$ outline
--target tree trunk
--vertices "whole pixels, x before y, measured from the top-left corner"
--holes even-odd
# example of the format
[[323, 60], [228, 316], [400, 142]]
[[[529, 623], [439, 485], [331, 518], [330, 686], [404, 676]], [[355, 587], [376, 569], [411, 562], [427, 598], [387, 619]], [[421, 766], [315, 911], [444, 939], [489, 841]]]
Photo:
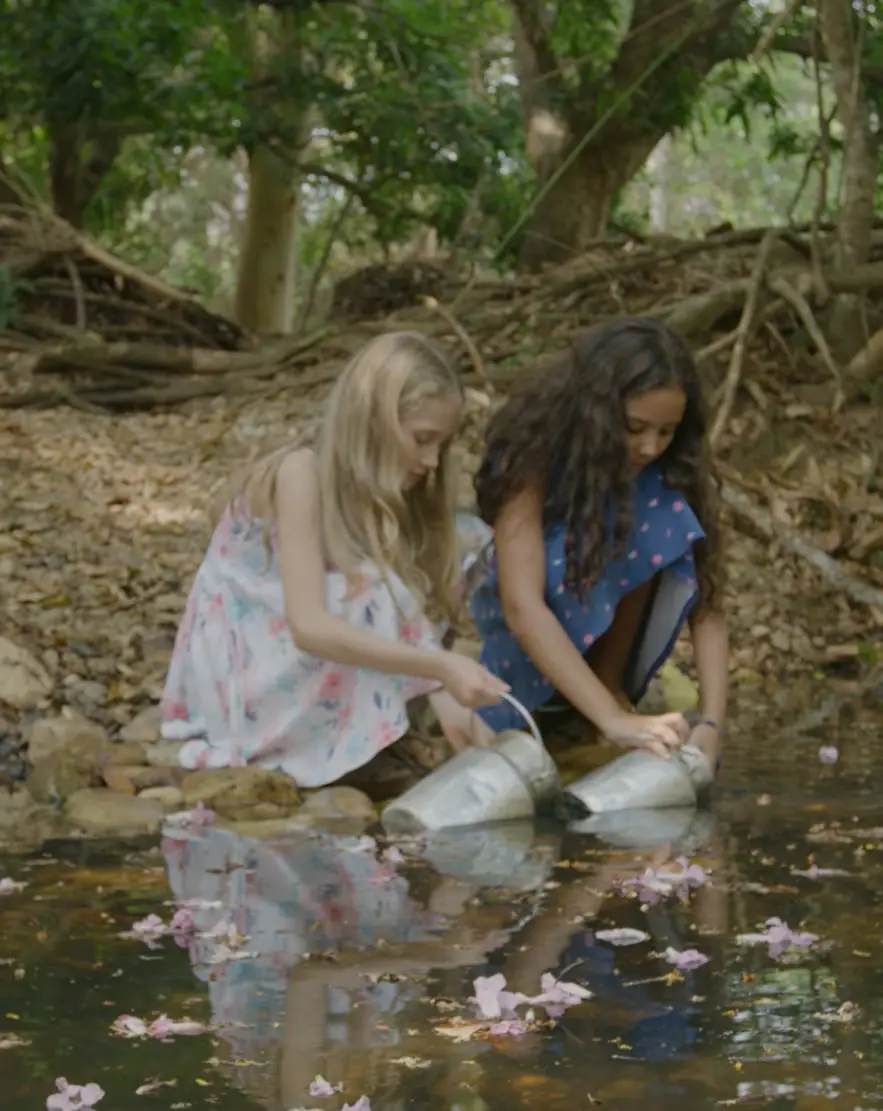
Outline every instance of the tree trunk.
[[[871, 129], [860, 69], [860, 51], [855, 40], [852, 17], [853, 9], [850, 0], [819, 0], [818, 12], [836, 98], [837, 118], [843, 130], [843, 161], [841, 202], [838, 223], [836, 265], [838, 270], [852, 269], [868, 261], [873, 229], [878, 146]], [[862, 294], [840, 294], [832, 304], [826, 325], [836, 357], [844, 361], [850, 359], [863, 345], [867, 338], [864, 317], [864, 302]]]
[[48, 128], [49, 144], [49, 173], [51, 198], [54, 211], [78, 230], [82, 228], [86, 211], [112, 166], [120, 150], [120, 138], [116, 135], [90, 132], [87, 124], [50, 124]]
[[[616, 195], [636, 174], [656, 144], [657, 135], [640, 141], [618, 143], [612, 136], [603, 146], [587, 145], [560, 174], [535, 207], [527, 223], [519, 254], [519, 264], [529, 270], [565, 261], [580, 251], [588, 240], [602, 235], [609, 220]], [[570, 156], [573, 146], [569, 143], [546, 178], [548, 182]]]
[[291, 332], [294, 321], [297, 231], [299, 200], [299, 183], [295, 167], [262, 144], [249, 155], [249, 182], [247, 212], [238, 263], [235, 303], [235, 320], [243, 328], [258, 334]]
[[[741, 6], [739, 0], [709, 0], [685, 6], [682, 0], [633, 0], [629, 22], [606, 73], [600, 73], [596, 59], [561, 56], [554, 31], [557, 9], [542, 0], [509, 0], [513, 21], [513, 43], [524, 122], [527, 154], [544, 193], [526, 220], [519, 263], [531, 269], [568, 259], [590, 239], [603, 233], [618, 193], [636, 174], [658, 143], [674, 128], [686, 123], [706, 77], [720, 59], [746, 55], [754, 46], [756, 33], [736, 34], [734, 29]], [[606, 15], [586, 4], [586, 21], [595, 20], [600, 42], [609, 32]]]
[[302, 22], [295, 11], [280, 11], [261, 5], [251, 12], [248, 41], [239, 48], [247, 51], [257, 91], [251, 98], [252, 132], [260, 136], [249, 150], [249, 184], [246, 216], [238, 262], [234, 314], [238, 325], [257, 334], [285, 334], [292, 331], [296, 316], [297, 237], [301, 176], [300, 166], [310, 139], [311, 123], [309, 107], [294, 100], [271, 99], [263, 90], [265, 79], [281, 61], [288, 70], [299, 65], [302, 54]]

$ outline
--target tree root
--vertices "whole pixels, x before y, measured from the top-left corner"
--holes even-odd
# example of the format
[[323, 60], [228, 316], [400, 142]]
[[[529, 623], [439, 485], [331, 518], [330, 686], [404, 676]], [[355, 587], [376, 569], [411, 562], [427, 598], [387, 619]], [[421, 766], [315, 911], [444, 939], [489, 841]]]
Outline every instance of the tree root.
[[[274, 383], [259, 386], [259, 393], [306, 388], [308, 369], [324, 381], [374, 334], [408, 327], [452, 346], [461, 365], [481, 382], [503, 385], [531, 365], [569, 345], [580, 329], [623, 312], [660, 318], [694, 345], [703, 370], [730, 352], [713, 433], [715, 443], [722, 436], [744, 372], [746, 353], [761, 326], [776, 318], [785, 343], [791, 348], [782, 310], [792, 309], [839, 386], [841, 373], [813, 312], [815, 280], [811, 250], [801, 237], [808, 229], [750, 229], [690, 241], [652, 240], [626, 248], [598, 242], [594, 252], [549, 273], [501, 280], [483, 273], [434, 297], [406, 304], [388, 316], [328, 327], [310, 335], [256, 347], [231, 324], [202, 310], [192, 299], [115, 258], [42, 210], [23, 219], [0, 208], [0, 263], [13, 249], [15, 273], [32, 292], [24, 296], [13, 332], [0, 333], [0, 352], [16, 353], [33, 380], [19, 392], [0, 393], [0, 408], [70, 403], [73, 397], [108, 411], [173, 406], [191, 399], [248, 392], [241, 379]], [[833, 294], [883, 288], [883, 263], [873, 262], [847, 273], [825, 272], [825, 285]], [[850, 388], [861, 389], [883, 361], [883, 340], [875, 336], [846, 372]], [[764, 284], [775, 295], [770, 305], [759, 307]], [[44, 383], [48, 375], [64, 383], [64, 391]], [[659, 298], [664, 288], [680, 293]], [[772, 248], [787, 243], [788, 252]]]

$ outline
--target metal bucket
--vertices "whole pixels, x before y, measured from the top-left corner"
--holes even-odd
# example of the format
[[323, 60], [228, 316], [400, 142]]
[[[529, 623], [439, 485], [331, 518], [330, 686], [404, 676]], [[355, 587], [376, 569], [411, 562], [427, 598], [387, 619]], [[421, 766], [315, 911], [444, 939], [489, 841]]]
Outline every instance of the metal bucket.
[[699, 793], [711, 784], [713, 777], [703, 754], [695, 746], [685, 745], [669, 760], [664, 760], [647, 750], [632, 750], [570, 785], [564, 792], [564, 800], [572, 817], [626, 810], [678, 808], [696, 808]]
[[509, 694], [503, 697], [525, 717], [531, 732], [511, 730], [502, 733], [491, 747], [469, 749], [456, 755], [385, 808], [381, 820], [387, 834], [405, 834], [529, 818], [534, 816], [539, 805], [556, 797], [561, 790], [557, 769], [547, 750], [534, 720], [525, 708]]

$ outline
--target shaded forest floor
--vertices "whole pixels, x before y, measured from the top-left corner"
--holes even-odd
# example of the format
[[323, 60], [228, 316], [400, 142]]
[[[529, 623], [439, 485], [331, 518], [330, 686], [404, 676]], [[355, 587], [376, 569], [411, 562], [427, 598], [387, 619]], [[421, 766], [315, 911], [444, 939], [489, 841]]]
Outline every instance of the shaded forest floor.
[[[0, 573], [3, 583], [3, 634], [37, 654], [56, 681], [57, 697], [111, 727], [122, 725], [160, 695], [165, 669], [186, 594], [208, 539], [207, 509], [214, 486], [265, 448], [283, 443], [315, 416], [322, 389], [301, 394], [291, 389], [271, 400], [194, 402], [179, 411], [109, 417], [66, 409], [10, 411], [0, 416], [0, 477], [5, 494], [0, 511]], [[782, 695], [783, 682], [800, 701], [811, 701], [811, 689], [823, 678], [852, 680], [870, 659], [883, 622], [883, 614], [852, 603], [822, 582], [814, 569], [764, 537], [754, 538], [731, 524], [726, 538], [735, 684], [765, 703]], [[883, 524], [880, 498], [862, 494], [858, 485], [873, 433], [875, 413], [861, 409], [824, 417], [796, 401], [781, 422], [754, 436], [758, 413], [749, 407], [737, 416], [723, 456], [746, 458], [746, 482], [772, 492], [770, 501], [779, 518], [814, 519], [813, 539], [830, 549], [841, 543], [835, 531]], [[464, 501], [489, 406], [487, 393], [472, 389], [464, 437]]]
[[[763, 277], [761, 234], [734, 238], [726, 249], [677, 243], [664, 253], [605, 249], [546, 278], [454, 284], [429, 267], [396, 290], [392, 274], [374, 274], [362, 289], [350, 283], [337, 307], [338, 317], [306, 341], [284, 341], [261, 348], [177, 294], [70, 235], [48, 255], [32, 251], [18, 224], [0, 219], [0, 260], [27, 283], [16, 325], [0, 334], [0, 619], [0, 633], [38, 656], [54, 680], [54, 706], [68, 704], [114, 730], [158, 698], [184, 599], [209, 537], [206, 513], [213, 489], [237, 467], [309, 428], [341, 360], [379, 330], [414, 326], [454, 344], [462, 363], [470, 403], [463, 435], [463, 504], [468, 504], [485, 420], [513, 382], [538, 356], [559, 350], [578, 328], [620, 312], [654, 312], [693, 339], [710, 392], [720, 403], [746, 301]], [[728, 605], [733, 629], [733, 674], [738, 703], [791, 718], [830, 685], [848, 693], [876, 658], [883, 628], [883, 437], [880, 405], [855, 392], [838, 410], [827, 356], [813, 352], [801, 320], [800, 251], [775, 263], [792, 278], [769, 278], [776, 298], [748, 336], [733, 382], [735, 399], [716, 449], [728, 485], [746, 505], [727, 508]], [[28, 722], [11, 719], [0, 709], [0, 733], [18, 734]], [[818, 573], [819, 557], [834, 559], [836, 586]], [[787, 531], [812, 547], [811, 560], [795, 553]], [[871, 266], [870, 284], [883, 280]]]

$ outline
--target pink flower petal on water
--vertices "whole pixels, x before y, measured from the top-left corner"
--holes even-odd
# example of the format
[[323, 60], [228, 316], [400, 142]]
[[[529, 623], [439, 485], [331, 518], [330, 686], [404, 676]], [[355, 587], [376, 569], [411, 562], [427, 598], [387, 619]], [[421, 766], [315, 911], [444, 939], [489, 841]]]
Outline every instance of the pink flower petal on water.
[[561, 1017], [569, 1007], [575, 1006], [587, 999], [592, 998], [592, 992], [580, 985], [575, 983], [557, 980], [552, 973], [544, 973], [541, 978], [541, 993], [537, 996], [530, 998], [529, 1003], [543, 1006], [548, 1016], [556, 1019]]
[[615, 946], [637, 944], [647, 940], [649, 936], [645, 931], [624, 927], [615, 929], [595, 931], [595, 939], [605, 941]]
[[195, 1036], [205, 1033], [207, 1029], [204, 1024], [188, 1020], [172, 1020], [166, 1015], [161, 1015], [148, 1026], [147, 1034], [151, 1037], [162, 1040], [177, 1036]]
[[167, 815], [165, 820], [167, 824], [186, 830], [194, 832], [201, 832], [214, 823], [215, 813], [206, 807], [201, 800], [195, 807], [189, 810], [181, 811]]
[[499, 996], [506, 988], [506, 979], [503, 974], [499, 973], [489, 977], [477, 977], [473, 984], [474, 995], [473, 1000], [476, 1004], [481, 1017], [490, 1019], [499, 1018], [502, 1014], [502, 1006]]
[[689, 971], [694, 970], [708, 963], [710, 958], [694, 948], [679, 951], [669, 946], [664, 955], [666, 960], [680, 971]]
[[527, 1023], [519, 1019], [503, 1019], [489, 1027], [489, 1034], [494, 1037], [522, 1037], [527, 1033], [528, 1029]]
[[46, 1102], [46, 1108], [50, 1111], [78, 1111], [96, 1106], [105, 1095], [104, 1091], [96, 1083], [89, 1083], [83, 1086], [69, 1084], [65, 1078], [61, 1077], [56, 1080], [57, 1093], [49, 1096]]
[[174, 934], [189, 933], [194, 931], [196, 927], [193, 912], [188, 908], [183, 907], [178, 909], [171, 920], [168, 928], [170, 932]]
[[111, 1027], [112, 1032], [122, 1037], [133, 1038], [146, 1037], [148, 1032], [147, 1024], [141, 1019], [135, 1016], [125, 1014], [117, 1017], [114, 1021]]
[[837, 747], [832, 745], [826, 745], [819, 748], [818, 753], [818, 757], [821, 763], [828, 765], [832, 765], [837, 763], [839, 758], [839, 751]]
[[309, 1087], [308, 1094], [314, 1098], [324, 1098], [332, 1096], [342, 1088], [341, 1084], [334, 1086], [329, 1083], [323, 1076], [317, 1075], [311, 1083]]
[[341, 1110], [342, 1111], [371, 1111], [371, 1105], [368, 1096], [363, 1095], [353, 1104], [345, 1104]]

